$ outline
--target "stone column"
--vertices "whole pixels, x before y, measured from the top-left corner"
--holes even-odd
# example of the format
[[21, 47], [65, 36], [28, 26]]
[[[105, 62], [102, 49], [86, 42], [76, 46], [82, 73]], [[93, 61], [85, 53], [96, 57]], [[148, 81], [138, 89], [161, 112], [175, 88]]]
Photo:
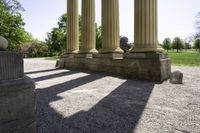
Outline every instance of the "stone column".
[[97, 53], [98, 51], [96, 49], [96, 33], [95, 16], [95, 0], [82, 0], [82, 42], [81, 47], [79, 53], [84, 53], [88, 54], [93, 53]]
[[135, 13], [134, 17], [135, 21], [134, 28], [134, 46], [131, 52], [162, 52], [163, 50], [162, 48], [158, 46], [157, 20], [157, 0], [135, 0]]
[[79, 49], [79, 26], [78, 9], [78, 0], [67, 0], [67, 13], [68, 17], [67, 24], [67, 52], [68, 54], [77, 53]]
[[119, 37], [120, 39], [119, 30], [119, 0], [102, 0], [102, 38], [103, 36], [102, 43], [102, 49], [98, 52], [103, 53], [123, 53], [123, 51], [119, 46]]

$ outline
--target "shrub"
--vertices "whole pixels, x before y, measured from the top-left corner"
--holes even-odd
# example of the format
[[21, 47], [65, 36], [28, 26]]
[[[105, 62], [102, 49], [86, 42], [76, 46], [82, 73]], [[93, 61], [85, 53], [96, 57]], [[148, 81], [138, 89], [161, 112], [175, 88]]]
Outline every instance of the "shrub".
[[46, 43], [38, 41], [32, 41], [34, 42], [30, 42], [26, 44], [21, 47], [21, 53], [23, 53], [25, 57], [31, 58], [34, 57], [45, 57], [50, 55], [50, 53], [47, 45], [46, 44]]

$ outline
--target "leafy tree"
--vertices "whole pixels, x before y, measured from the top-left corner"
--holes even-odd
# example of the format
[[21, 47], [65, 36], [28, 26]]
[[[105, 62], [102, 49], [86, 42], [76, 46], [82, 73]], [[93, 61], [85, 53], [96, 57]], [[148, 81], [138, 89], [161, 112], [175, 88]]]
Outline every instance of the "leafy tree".
[[120, 39], [120, 45], [121, 49], [123, 49], [125, 53], [128, 52], [131, 47], [131, 44], [129, 44], [129, 39], [127, 37], [123, 36], [121, 36]]
[[97, 27], [96, 25], [96, 49], [98, 50], [102, 48], [102, 27], [101, 26]]
[[196, 32], [194, 36], [194, 39], [196, 39], [200, 37], [200, 12], [198, 12], [196, 16], [195, 26]]
[[21, 11], [25, 11], [26, 10], [22, 7], [21, 3], [16, 0], [0, 0], [0, 4], [2, 4], [6, 9], [7, 10], [12, 14], [20, 14]]
[[200, 39], [196, 39], [194, 43], [194, 45], [195, 49], [199, 49], [199, 54], [200, 52]]
[[47, 33], [48, 39], [46, 39], [46, 42], [49, 48], [50, 52], [61, 52], [63, 48], [64, 49], [66, 45], [66, 32], [59, 28], [53, 28], [53, 30], [49, 33]]
[[[58, 23], [58, 27], [51, 29], [53, 30], [49, 33], [47, 33], [47, 37], [46, 42], [51, 52], [56, 52], [60, 53], [64, 51], [61, 50], [64, 50], [66, 47], [67, 43], [66, 39], [67, 41], [67, 15], [66, 13], [62, 15], [59, 19]], [[102, 31], [102, 28], [96, 26], [96, 48], [99, 49], [101, 48], [102, 39], [101, 35]], [[81, 16], [79, 16], [79, 40], [81, 46]]]
[[30, 57], [28, 58], [33, 57], [45, 57], [50, 55], [50, 53], [48, 47], [45, 43], [45, 42], [40, 41], [36, 40], [33, 40], [30, 42], [25, 43], [22, 47], [21, 45], [21, 50], [19, 51], [25, 55], [25, 57]]
[[8, 40], [9, 43], [8, 50], [15, 50], [17, 49], [19, 45], [21, 45], [25, 42], [31, 38], [31, 35], [24, 30], [24, 26], [25, 24], [23, 21], [20, 11], [24, 11], [21, 9], [23, 9], [20, 3], [16, 0], [0, 0], [0, 35], [4, 37]]
[[179, 50], [184, 48], [184, 42], [181, 38], [177, 37], [175, 37], [172, 43], [172, 48], [177, 50], [178, 53], [179, 51]]
[[166, 51], [167, 49], [167, 53], [169, 49], [170, 51], [171, 47], [171, 39], [169, 38], [165, 38], [167, 39], [164, 39], [163, 43], [163, 47]]

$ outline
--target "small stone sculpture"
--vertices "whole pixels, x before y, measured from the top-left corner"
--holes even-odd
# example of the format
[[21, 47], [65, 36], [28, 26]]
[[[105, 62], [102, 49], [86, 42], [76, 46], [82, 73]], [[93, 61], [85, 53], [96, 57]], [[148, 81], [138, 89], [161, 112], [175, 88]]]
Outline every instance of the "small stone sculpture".
[[4, 37], [0, 36], [0, 51], [5, 51], [8, 46], [8, 42]]
[[180, 71], [175, 71], [171, 73], [170, 79], [170, 83], [175, 84], [183, 84], [183, 73]]

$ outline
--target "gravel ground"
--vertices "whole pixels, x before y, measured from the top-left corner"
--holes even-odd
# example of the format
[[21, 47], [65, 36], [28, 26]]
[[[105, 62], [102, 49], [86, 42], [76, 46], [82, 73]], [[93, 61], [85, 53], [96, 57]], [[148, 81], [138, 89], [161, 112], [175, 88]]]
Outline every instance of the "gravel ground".
[[153, 82], [133, 80], [128, 80], [117, 77], [113, 77], [102, 73], [87, 73], [75, 71], [54, 69], [55, 61], [46, 61], [42, 59], [25, 59], [25, 71], [29, 76], [35, 80], [36, 84], [37, 127], [38, 133], [134, 133], [200, 133], [200, 67], [173, 67], [173, 70], [181, 70], [184, 74], [184, 85], [175, 85], [171, 84], [167, 81], [161, 84]]

